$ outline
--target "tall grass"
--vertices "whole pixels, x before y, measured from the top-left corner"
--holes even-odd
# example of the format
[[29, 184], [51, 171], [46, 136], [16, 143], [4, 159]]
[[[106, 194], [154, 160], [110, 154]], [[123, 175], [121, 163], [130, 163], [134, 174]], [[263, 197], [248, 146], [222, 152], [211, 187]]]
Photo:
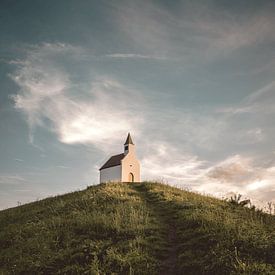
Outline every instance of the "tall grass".
[[156, 231], [158, 227], [145, 204], [141, 202], [139, 195], [126, 184], [107, 184], [96, 187], [91, 187], [84, 191], [49, 199], [12, 209], [0, 212], [0, 270], [4, 273], [23, 273], [27, 274], [42, 273], [76, 273], [93, 272], [102, 274], [111, 272], [118, 273], [128, 273], [143, 274], [149, 272], [155, 273], [158, 262], [152, 255], [150, 243], [145, 239]]

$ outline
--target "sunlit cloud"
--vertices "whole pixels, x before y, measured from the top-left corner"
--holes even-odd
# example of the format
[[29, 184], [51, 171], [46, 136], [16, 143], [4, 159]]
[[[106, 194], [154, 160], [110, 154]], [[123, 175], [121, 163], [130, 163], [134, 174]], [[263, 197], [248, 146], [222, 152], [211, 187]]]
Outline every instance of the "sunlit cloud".
[[[197, 188], [200, 191], [205, 191], [220, 196], [226, 196], [235, 193], [241, 194], [251, 199], [256, 205], [261, 206], [265, 205], [267, 200], [275, 201], [275, 190], [271, 187], [275, 185], [274, 176], [274, 167], [260, 167], [254, 163], [253, 159], [236, 155], [221, 162], [210, 168], [206, 174], [206, 182]], [[265, 196], [267, 192], [271, 192], [269, 196]]]
[[247, 189], [248, 191], [252, 191], [267, 187], [268, 186], [270, 185], [270, 182], [266, 180], [258, 180], [260, 181], [255, 181], [249, 184], [248, 183]]
[[[67, 144], [71, 144], [80, 143], [85, 144], [90, 143], [97, 146], [118, 139], [129, 131], [134, 130], [138, 135], [138, 128], [142, 120], [142, 115], [137, 116], [137, 101], [137, 96], [133, 97], [134, 92], [116, 80], [106, 76], [101, 76], [96, 78], [92, 81], [87, 93], [89, 97], [81, 100], [77, 96], [77, 85], [72, 85], [69, 74], [65, 71], [58, 68], [56, 64], [55, 58], [62, 53], [74, 54], [79, 51], [70, 46], [62, 45], [43, 44], [40, 48], [36, 47], [35, 50], [29, 51], [25, 60], [19, 63], [16, 72], [10, 76], [20, 88], [19, 93], [13, 97], [16, 108], [25, 114], [29, 125], [32, 131], [37, 126], [46, 126], [57, 135], [60, 141]], [[135, 103], [131, 101], [132, 97], [136, 99]]]
[[[183, 152], [180, 152], [170, 144], [160, 144], [153, 148], [153, 156], [147, 156], [142, 160], [143, 166], [143, 172], [146, 178], [160, 180], [167, 182], [174, 185], [202, 193], [224, 198], [236, 193], [241, 194], [245, 197], [249, 198], [259, 207], [265, 206], [268, 200], [275, 202], [275, 171], [274, 167], [258, 167], [254, 165], [252, 159], [238, 155], [233, 156], [219, 162], [213, 163], [201, 160], [199, 157], [189, 155]], [[269, 192], [269, 196], [267, 196], [266, 192]]]
[[218, 181], [223, 182], [238, 185], [236, 186], [241, 186], [246, 183], [252, 180], [258, 180], [261, 176], [262, 171], [253, 167], [251, 163], [252, 162], [250, 158], [245, 158], [238, 155], [234, 155], [236, 156], [230, 157], [211, 168], [207, 175], [211, 179], [220, 180]]
[[177, 184], [179, 183], [189, 185], [201, 178], [202, 172], [205, 166], [205, 162], [198, 159], [198, 157], [190, 155], [186, 153], [182, 152], [171, 144], [162, 142], [154, 142], [154, 144], [148, 144], [150, 147], [150, 153], [142, 159], [142, 171], [145, 179], [163, 179], [167, 181], [172, 184]]

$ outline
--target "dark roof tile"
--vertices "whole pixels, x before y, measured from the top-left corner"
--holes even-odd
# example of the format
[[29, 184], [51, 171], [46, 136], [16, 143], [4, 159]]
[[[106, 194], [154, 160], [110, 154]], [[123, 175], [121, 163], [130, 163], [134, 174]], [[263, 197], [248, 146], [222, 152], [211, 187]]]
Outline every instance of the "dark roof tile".
[[109, 159], [99, 170], [105, 169], [107, 168], [116, 166], [121, 165], [121, 160], [125, 157], [124, 153], [116, 155], [115, 155], [109, 158]]

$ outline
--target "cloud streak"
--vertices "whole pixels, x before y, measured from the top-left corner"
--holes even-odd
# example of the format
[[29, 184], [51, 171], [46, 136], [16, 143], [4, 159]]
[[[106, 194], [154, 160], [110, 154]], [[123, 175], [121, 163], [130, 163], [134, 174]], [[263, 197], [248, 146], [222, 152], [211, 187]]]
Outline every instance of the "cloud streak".
[[24, 183], [26, 181], [24, 177], [17, 175], [13, 175], [14, 174], [10, 175], [0, 175], [0, 184], [11, 185], [16, 185]]
[[234, 115], [244, 114], [247, 113], [251, 113], [256, 114], [254, 113], [267, 114], [274, 114], [275, 112], [274, 104], [273, 103], [275, 99], [275, 81], [272, 81], [264, 86], [258, 90], [253, 92], [248, 96], [237, 106], [230, 107], [218, 109], [217, 112], [222, 113]]
[[98, 146], [101, 144], [105, 144], [110, 140], [116, 139], [131, 130], [138, 134], [138, 127], [142, 122], [142, 116], [137, 116], [137, 102], [131, 102], [132, 98], [138, 99], [129, 88], [123, 85], [118, 81], [109, 77], [105, 76], [96, 77], [92, 82], [87, 93], [87, 97], [83, 99], [79, 99], [76, 95], [78, 91], [77, 85], [73, 85], [67, 72], [58, 68], [55, 60], [56, 56], [66, 53], [73, 55], [77, 54], [78, 50], [70, 46], [60, 45], [44, 44], [34, 50], [28, 51], [26, 59], [19, 63], [17, 70], [11, 77], [20, 88], [20, 92], [13, 97], [16, 108], [25, 114], [29, 125], [32, 131], [38, 126], [50, 128], [52, 132], [56, 133], [60, 141], [67, 144], [94, 144]]
[[166, 58], [164, 57], [152, 55], [147, 55], [131, 53], [115, 53], [113, 54], [109, 54], [105, 56], [107, 57], [121, 59], [139, 59], [160, 60], [165, 60]]
[[126, 38], [146, 52], [154, 52], [170, 58], [188, 60], [193, 60], [210, 59], [215, 57], [229, 54], [237, 50], [255, 46], [268, 41], [275, 41], [275, 36], [273, 31], [274, 25], [274, 18], [272, 13], [266, 10], [258, 13], [243, 20], [244, 14], [242, 13], [233, 17], [232, 14], [225, 9], [220, 9], [208, 2], [191, 2], [178, 4], [176, 11], [160, 4], [149, 1], [143, 1], [142, 6], [133, 2], [128, 2], [116, 12], [116, 19], [120, 28], [124, 33]]

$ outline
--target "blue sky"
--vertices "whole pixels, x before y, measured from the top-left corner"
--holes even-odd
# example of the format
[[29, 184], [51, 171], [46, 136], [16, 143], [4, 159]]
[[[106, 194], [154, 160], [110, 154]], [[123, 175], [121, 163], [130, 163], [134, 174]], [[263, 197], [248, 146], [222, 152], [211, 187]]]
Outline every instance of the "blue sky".
[[275, 114], [275, 34], [275, 1], [55, 1], [3, 1], [0, 5], [0, 141], [0, 208], [7, 208], [53, 195], [80, 189], [98, 182], [98, 168], [110, 155], [122, 152], [126, 134], [131, 131], [141, 163], [142, 179], [159, 180], [200, 192], [223, 196], [236, 192], [248, 197], [258, 204], [275, 201], [275, 128], [274, 124]]

